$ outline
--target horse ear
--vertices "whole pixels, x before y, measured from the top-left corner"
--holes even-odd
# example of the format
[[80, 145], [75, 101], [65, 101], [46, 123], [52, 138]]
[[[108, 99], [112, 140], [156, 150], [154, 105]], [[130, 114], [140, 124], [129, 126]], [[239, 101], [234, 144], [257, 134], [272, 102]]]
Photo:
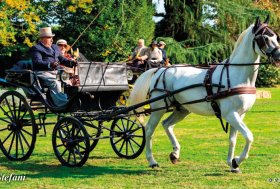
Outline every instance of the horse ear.
[[270, 15], [267, 15], [266, 19], [264, 23], [268, 24], [268, 23], [270, 19]]
[[255, 33], [261, 23], [260, 20], [259, 16], [258, 16], [255, 22], [255, 24], [253, 28], [253, 33]]

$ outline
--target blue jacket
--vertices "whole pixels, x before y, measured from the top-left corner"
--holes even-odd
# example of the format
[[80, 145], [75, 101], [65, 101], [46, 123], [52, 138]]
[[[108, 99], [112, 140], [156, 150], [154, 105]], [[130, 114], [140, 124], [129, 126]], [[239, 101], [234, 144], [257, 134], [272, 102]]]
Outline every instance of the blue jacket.
[[163, 61], [162, 59], [162, 64], [164, 64], [165, 63], [167, 58], [166, 51], [163, 49], [159, 48], [162, 52], [162, 57]]
[[59, 62], [68, 67], [73, 67], [73, 61], [70, 60], [66, 58], [61, 55], [58, 46], [53, 44], [51, 47], [52, 48], [45, 47], [40, 41], [37, 45], [33, 46], [30, 50], [30, 52], [32, 59], [33, 66], [33, 70], [40, 71], [47, 71], [51, 70], [49, 64], [53, 62]]

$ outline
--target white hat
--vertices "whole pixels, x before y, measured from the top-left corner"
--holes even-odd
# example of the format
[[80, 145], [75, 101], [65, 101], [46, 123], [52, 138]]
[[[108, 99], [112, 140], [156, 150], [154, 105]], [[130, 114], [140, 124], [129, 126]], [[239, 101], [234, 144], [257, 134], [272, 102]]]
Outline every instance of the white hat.
[[40, 33], [40, 37], [52, 37], [56, 35], [52, 33], [51, 27], [44, 27], [46, 28], [41, 28], [39, 29]]
[[160, 40], [159, 45], [167, 45], [162, 41], [161, 42]]
[[56, 43], [58, 46], [60, 44], [67, 45], [67, 41], [63, 39], [59, 39]]

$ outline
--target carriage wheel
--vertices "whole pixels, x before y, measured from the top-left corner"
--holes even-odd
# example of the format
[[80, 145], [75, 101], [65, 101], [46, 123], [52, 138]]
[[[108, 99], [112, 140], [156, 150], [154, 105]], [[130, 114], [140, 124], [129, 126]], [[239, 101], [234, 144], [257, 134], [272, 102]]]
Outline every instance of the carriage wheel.
[[7, 158], [11, 160], [16, 160], [23, 161], [29, 158], [32, 153], [33, 152], [36, 140], [37, 127], [35, 123], [35, 118], [33, 112], [31, 108], [28, 104], [24, 96], [16, 91], [6, 91], [0, 98], [0, 147], [2, 151]]
[[140, 123], [136, 117], [126, 117], [122, 118], [119, 118], [114, 120], [111, 126], [110, 137], [111, 135], [110, 141], [113, 149], [118, 156], [121, 157], [129, 159], [133, 159], [139, 156], [142, 152], [144, 148], [145, 144], [145, 130], [144, 126]]
[[91, 121], [90, 123], [86, 122], [83, 123], [86, 129], [89, 136], [90, 142], [90, 151], [92, 151], [96, 146], [99, 140], [98, 137], [100, 137], [101, 133], [102, 133], [101, 126], [101, 122], [99, 121]]
[[56, 156], [61, 163], [61, 164], [70, 167], [81, 166], [88, 160], [90, 150], [90, 146], [89, 137], [86, 130], [80, 121], [73, 117], [62, 117], [57, 123], [54, 128], [52, 136], [52, 142], [54, 151]]

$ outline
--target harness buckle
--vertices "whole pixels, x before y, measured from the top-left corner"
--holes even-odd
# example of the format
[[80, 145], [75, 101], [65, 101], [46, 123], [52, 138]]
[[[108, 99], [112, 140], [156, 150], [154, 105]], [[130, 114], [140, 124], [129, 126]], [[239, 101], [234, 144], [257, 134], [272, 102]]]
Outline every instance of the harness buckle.
[[214, 97], [213, 99], [213, 95], [209, 95], [205, 97], [206, 102], [210, 102], [213, 101]]

